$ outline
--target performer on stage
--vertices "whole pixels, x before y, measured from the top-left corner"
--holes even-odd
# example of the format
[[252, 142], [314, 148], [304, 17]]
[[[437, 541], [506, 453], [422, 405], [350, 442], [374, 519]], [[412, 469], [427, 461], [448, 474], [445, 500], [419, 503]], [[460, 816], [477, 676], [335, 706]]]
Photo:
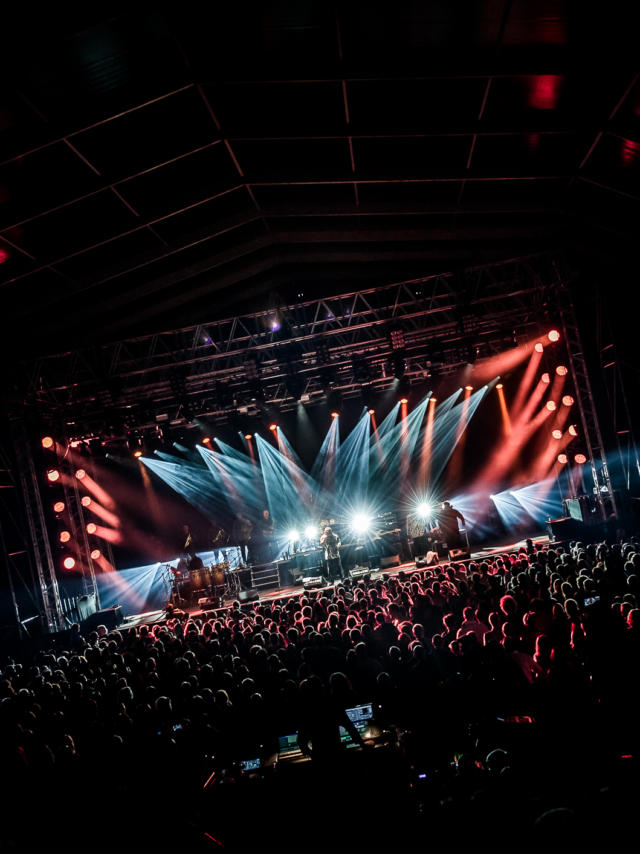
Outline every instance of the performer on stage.
[[264, 509], [260, 518], [254, 530], [251, 550], [253, 564], [266, 563], [273, 560], [275, 552], [273, 540], [274, 528], [273, 522], [268, 509]]
[[459, 548], [461, 543], [460, 533], [458, 523], [459, 519], [465, 526], [465, 520], [462, 514], [458, 511], [446, 500], [437, 515], [438, 523], [443, 539], [449, 548]]
[[239, 513], [234, 522], [233, 529], [233, 536], [234, 544], [237, 545], [240, 551], [240, 563], [245, 564], [249, 563], [252, 536], [254, 530], [254, 526], [250, 519]]
[[324, 547], [329, 580], [344, 579], [344, 574], [340, 556], [340, 552], [341, 542], [338, 536], [333, 532], [331, 527], [326, 526], [320, 540], [320, 546]]

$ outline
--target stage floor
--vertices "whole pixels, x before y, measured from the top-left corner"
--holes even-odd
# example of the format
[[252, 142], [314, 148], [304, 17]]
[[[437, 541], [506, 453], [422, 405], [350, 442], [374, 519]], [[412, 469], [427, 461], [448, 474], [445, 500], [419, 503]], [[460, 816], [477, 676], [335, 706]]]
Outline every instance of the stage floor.
[[[454, 561], [457, 563], [476, 562], [501, 554], [517, 552], [520, 548], [526, 546], [526, 539], [515, 542], [510, 541], [488, 546], [478, 551], [472, 551], [470, 559]], [[158, 623], [166, 620], [167, 616], [165, 610], [159, 610], [127, 617], [117, 628], [123, 630], [141, 625]], [[258, 601], [267, 601], [299, 595], [305, 588], [301, 585], [262, 592]], [[394, 576], [401, 572], [410, 572], [416, 570], [415, 562], [412, 561], [383, 570], [387, 576]], [[549, 537], [545, 535], [530, 537], [535, 545], [548, 545]], [[186, 609], [189, 616], [194, 617], [200, 616], [204, 611], [197, 607]], [[221, 610], [228, 607], [235, 599], [229, 598], [220, 609], [205, 609], [209, 612]], [[442, 561], [442, 565], [449, 562]], [[334, 585], [326, 585], [330, 587]]]

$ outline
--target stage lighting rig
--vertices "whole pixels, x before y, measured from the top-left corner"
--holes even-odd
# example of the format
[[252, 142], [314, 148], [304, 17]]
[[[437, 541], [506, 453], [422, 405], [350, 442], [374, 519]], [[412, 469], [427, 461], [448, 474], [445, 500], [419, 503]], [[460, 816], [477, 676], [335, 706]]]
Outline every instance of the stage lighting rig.
[[332, 390], [327, 398], [327, 404], [333, 418], [334, 417], [338, 417], [342, 410], [343, 402], [341, 393], [337, 390]]
[[428, 503], [422, 500], [416, 507], [415, 511], [417, 516], [424, 520], [428, 519], [432, 516], [434, 512], [432, 506]]

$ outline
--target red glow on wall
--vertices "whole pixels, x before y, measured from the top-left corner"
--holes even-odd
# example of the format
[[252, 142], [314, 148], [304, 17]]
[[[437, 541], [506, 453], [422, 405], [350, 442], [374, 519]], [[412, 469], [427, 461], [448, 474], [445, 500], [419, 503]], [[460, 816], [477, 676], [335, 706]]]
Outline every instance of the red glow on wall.
[[1, 247], [0, 248], [0, 264], [6, 262], [9, 258], [9, 252], [5, 249]]
[[528, 105], [531, 109], [540, 110], [551, 110], [557, 107], [559, 100], [562, 83], [562, 75], [536, 75], [529, 78], [528, 95]]
[[621, 160], [623, 167], [629, 167], [637, 163], [640, 158], [640, 143], [635, 141], [629, 140], [625, 138], [621, 140]]

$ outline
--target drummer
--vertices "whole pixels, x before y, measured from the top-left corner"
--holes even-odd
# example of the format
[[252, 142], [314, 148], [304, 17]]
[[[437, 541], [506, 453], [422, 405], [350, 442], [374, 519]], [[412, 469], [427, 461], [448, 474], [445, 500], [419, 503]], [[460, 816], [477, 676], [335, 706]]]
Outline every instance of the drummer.
[[202, 559], [196, 554], [195, 549], [190, 549], [188, 553], [189, 556], [187, 560], [187, 563], [189, 571], [203, 569], [204, 565]]

